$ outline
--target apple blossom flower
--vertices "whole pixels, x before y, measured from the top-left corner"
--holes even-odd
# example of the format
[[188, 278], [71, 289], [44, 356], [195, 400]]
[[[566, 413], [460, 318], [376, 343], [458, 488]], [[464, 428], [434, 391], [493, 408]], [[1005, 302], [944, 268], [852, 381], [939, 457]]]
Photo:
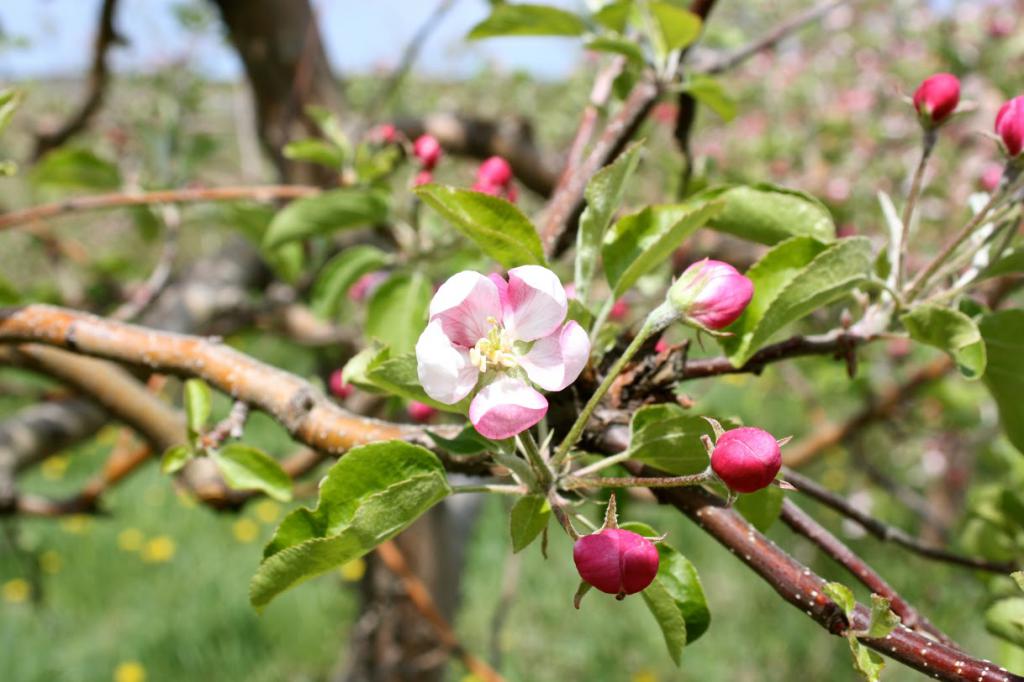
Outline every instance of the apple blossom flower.
[[417, 401], [410, 401], [407, 407], [407, 413], [412, 420], [419, 423], [423, 423], [427, 422], [437, 414], [438, 410], [430, 405]]
[[1014, 157], [1021, 153], [1024, 143], [1024, 96], [1017, 96], [1002, 105], [997, 114], [995, 121], [995, 131], [1000, 137], [1009, 155]]
[[770, 485], [781, 468], [781, 453], [779, 444], [771, 434], [761, 429], [753, 427], [740, 427], [723, 433], [716, 442], [711, 457], [711, 467], [721, 480], [732, 490], [742, 493], [755, 492]]
[[924, 80], [918, 87], [913, 96], [913, 104], [918, 113], [928, 126], [941, 123], [952, 114], [959, 102], [960, 94], [960, 83], [957, 77], [948, 73], [937, 73]]
[[331, 393], [339, 399], [343, 400], [349, 397], [354, 390], [354, 387], [344, 381], [342, 369], [337, 369], [331, 373], [328, 382], [328, 386]]
[[511, 167], [505, 159], [499, 156], [492, 156], [484, 161], [477, 170], [477, 178], [472, 188], [475, 191], [505, 198], [514, 203], [517, 198], [517, 192], [513, 182], [513, 175]]
[[753, 296], [753, 285], [750, 279], [739, 273], [733, 266], [720, 261], [705, 259], [689, 266], [669, 290], [668, 299], [678, 312], [690, 320], [704, 327], [717, 330], [728, 326], [740, 316]]
[[439, 142], [433, 135], [425, 134], [417, 138], [413, 144], [413, 153], [419, 160], [422, 166], [423, 170], [430, 171], [436, 166], [442, 155], [442, 150]]
[[474, 271], [458, 272], [439, 287], [429, 306], [429, 323], [416, 344], [418, 377], [428, 396], [444, 404], [456, 404], [480, 386], [469, 407], [469, 418], [477, 430], [490, 439], [505, 439], [523, 431], [540, 421], [547, 412], [548, 402], [534, 386], [549, 391], [561, 391], [578, 377], [589, 357], [590, 345], [586, 331], [575, 321], [565, 321], [568, 306], [564, 288], [555, 273], [535, 264], [510, 269], [507, 282], [499, 275], [486, 276]]
[[649, 539], [631, 531], [615, 528], [606, 528], [592, 534], [580, 537], [574, 544], [573, 553], [574, 562], [581, 579], [604, 593], [615, 594], [619, 598], [642, 591], [651, 584], [657, 574], [659, 563], [659, 555], [656, 547]]
[[389, 273], [384, 270], [379, 270], [364, 274], [358, 278], [348, 291], [348, 295], [349, 299], [355, 302], [360, 302], [368, 299], [381, 284], [388, 279]]

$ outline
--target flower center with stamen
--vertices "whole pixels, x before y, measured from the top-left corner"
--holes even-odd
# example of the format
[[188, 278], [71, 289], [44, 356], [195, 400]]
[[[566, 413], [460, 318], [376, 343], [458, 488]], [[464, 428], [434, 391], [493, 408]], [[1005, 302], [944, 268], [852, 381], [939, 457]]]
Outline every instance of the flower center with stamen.
[[486, 336], [478, 340], [474, 347], [469, 352], [470, 362], [482, 372], [486, 372], [489, 366], [498, 369], [510, 369], [516, 367], [518, 363], [516, 355], [513, 351], [513, 343], [507, 331], [500, 326], [494, 317], [489, 317], [487, 321], [492, 325]]

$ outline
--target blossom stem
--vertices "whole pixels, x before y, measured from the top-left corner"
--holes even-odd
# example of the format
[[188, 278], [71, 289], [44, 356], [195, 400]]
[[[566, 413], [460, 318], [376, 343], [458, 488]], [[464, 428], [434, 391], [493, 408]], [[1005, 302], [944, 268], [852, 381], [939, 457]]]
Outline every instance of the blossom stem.
[[590, 417], [618, 375], [636, 353], [651, 336], [665, 328], [672, 321], [678, 318], [678, 313], [666, 302], [650, 313], [633, 340], [610, 369], [601, 383], [585, 405], [566, 437], [560, 445], [553, 458], [553, 467], [556, 471], [560, 470], [571, 449], [579, 439]]
[[662, 477], [572, 477], [563, 484], [563, 488], [570, 489], [597, 487], [611, 487], [616, 488], [635, 487], [661, 488], [695, 486], [703, 484], [711, 480], [713, 476], [708, 470], [693, 475]]
[[548, 487], [553, 479], [551, 471], [547, 463], [542, 456], [538, 445], [532, 433], [528, 429], [517, 435], [518, 443], [525, 454], [537, 479], [539, 485], [543, 488]]
[[479, 485], [464, 485], [451, 487], [452, 494], [469, 493], [488, 493], [508, 495], [522, 495], [528, 492], [525, 486], [517, 485], [491, 484], [483, 484]]
[[901, 219], [901, 231], [899, 260], [896, 265], [897, 269], [896, 283], [898, 287], [903, 281], [905, 271], [911, 220], [922, 188], [924, 173], [937, 139], [936, 128], [928, 127], [925, 131], [923, 139], [921, 156], [913, 177], [910, 190], [906, 202]]
[[573, 477], [581, 477], [589, 475], [625, 461], [629, 459], [632, 453], [628, 450], [618, 454], [604, 458], [592, 464], [578, 470], [573, 473]]

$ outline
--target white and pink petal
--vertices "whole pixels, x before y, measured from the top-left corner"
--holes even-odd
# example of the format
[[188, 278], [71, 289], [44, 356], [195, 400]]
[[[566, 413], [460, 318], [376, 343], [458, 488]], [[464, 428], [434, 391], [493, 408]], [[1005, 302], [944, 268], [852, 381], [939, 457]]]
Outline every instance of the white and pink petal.
[[468, 351], [454, 345], [446, 334], [439, 319], [429, 323], [419, 338], [415, 347], [418, 378], [426, 393], [433, 399], [446, 404], [454, 404], [466, 397], [476, 385], [479, 373], [478, 368], [471, 364]]
[[528, 429], [540, 421], [547, 412], [548, 404], [544, 396], [520, 379], [504, 376], [481, 389], [471, 402], [469, 412], [470, 419], [477, 431], [488, 438], [498, 440], [511, 437]]
[[571, 320], [560, 329], [551, 334], [536, 341], [528, 352], [520, 358], [519, 362], [532, 382], [549, 391], [560, 391], [576, 380], [588, 361], [590, 350], [590, 343], [586, 331], [576, 322]]
[[556, 275], [549, 269], [535, 265], [527, 265], [511, 269], [508, 274], [507, 304], [504, 313], [504, 325], [516, 340], [531, 341], [550, 335], [560, 327], [566, 316], [568, 305], [565, 289]]
[[452, 276], [441, 285], [431, 301], [429, 311], [431, 321], [439, 320], [447, 337], [456, 345], [469, 348], [485, 337], [493, 325], [492, 321], [499, 321], [502, 316], [501, 298], [498, 289], [492, 280], [478, 272], [470, 271], [462, 271]]

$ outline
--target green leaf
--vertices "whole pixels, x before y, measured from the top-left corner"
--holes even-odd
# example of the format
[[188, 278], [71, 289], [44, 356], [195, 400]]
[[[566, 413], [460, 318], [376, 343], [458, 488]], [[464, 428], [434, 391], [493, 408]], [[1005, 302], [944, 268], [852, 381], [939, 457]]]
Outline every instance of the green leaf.
[[545, 264], [543, 250], [535, 228], [517, 207], [506, 200], [481, 193], [442, 185], [429, 184], [416, 188], [416, 194], [456, 228], [460, 232], [476, 243], [482, 252], [507, 268], [528, 264]]
[[879, 682], [880, 678], [879, 676], [885, 665], [885, 661], [878, 655], [862, 644], [853, 636], [847, 636], [848, 641], [854, 661], [854, 668], [860, 672], [868, 682]]
[[615, 212], [621, 203], [627, 183], [639, 163], [642, 141], [632, 145], [613, 162], [592, 176], [585, 189], [586, 207], [580, 218], [577, 240], [574, 281], [578, 300], [587, 302], [591, 281], [595, 271], [605, 233]]
[[856, 608], [856, 600], [852, 591], [846, 586], [840, 583], [834, 582], [829, 582], [824, 586], [823, 590], [826, 595], [842, 609], [847, 618], [852, 618]]
[[315, 105], [310, 105], [305, 108], [306, 114], [313, 119], [326, 139], [339, 149], [344, 156], [352, 146], [336, 115], [327, 108]]
[[451, 492], [441, 463], [434, 454], [424, 448], [401, 441], [384, 441], [352, 449], [332, 466], [320, 486], [316, 509], [301, 508], [292, 512], [283, 520], [274, 537], [264, 550], [264, 559], [250, 583], [250, 601], [258, 608], [266, 605], [279, 593], [300, 582], [362, 556], [384, 541], [400, 533], [421, 515]]
[[782, 489], [772, 485], [750, 494], [743, 494], [738, 497], [734, 506], [758, 531], [765, 532], [779, 516], [784, 498]]
[[373, 341], [349, 360], [343, 368], [342, 377], [344, 382], [368, 390], [377, 388], [368, 377], [369, 372], [390, 358], [390, 351], [386, 345], [378, 341]]
[[200, 379], [188, 379], [184, 385], [184, 405], [186, 412], [186, 419], [190, 437], [194, 437], [202, 432], [211, 414], [212, 398], [210, 389], [205, 382]]
[[617, 33], [624, 33], [633, 9], [633, 0], [620, 0], [606, 4], [593, 14], [593, 18], [596, 22], [609, 29]]
[[999, 259], [992, 263], [978, 275], [977, 281], [1005, 275], [1016, 274], [1024, 272], [1024, 249], [1016, 248], [1008, 251]]
[[890, 608], [890, 600], [872, 592], [871, 597], [871, 613], [869, 625], [866, 633], [866, 637], [879, 639], [888, 636], [900, 623], [900, 619]]
[[333, 170], [339, 170], [345, 159], [343, 150], [332, 144], [322, 140], [312, 139], [307, 139], [289, 143], [283, 148], [283, 153], [286, 158], [293, 160], [320, 164]]
[[1015, 571], [1010, 574], [1010, 576], [1021, 591], [1024, 591], [1024, 571]]
[[440, 447], [450, 453], [463, 456], [473, 455], [494, 450], [498, 447], [494, 442], [483, 436], [471, 425], [466, 425], [454, 439], [445, 438], [428, 430], [427, 435]]
[[979, 329], [972, 319], [960, 311], [932, 304], [921, 304], [902, 316], [901, 321], [913, 340], [935, 347], [948, 353], [955, 359], [962, 375], [968, 379], [978, 379], [985, 373], [986, 359], [986, 348]]
[[984, 380], [998, 407], [1003, 428], [1009, 440], [1020, 452], [1024, 453], [1024, 403], [1021, 399], [1024, 394], [1024, 310], [1006, 310], [983, 316], [979, 326], [987, 352], [987, 363]]
[[987, 631], [1018, 646], [1024, 646], [1024, 597], [1012, 597], [996, 601], [985, 613], [985, 624]]
[[772, 245], [794, 236], [808, 236], [823, 242], [835, 241], [835, 224], [829, 211], [819, 200], [805, 193], [768, 184], [757, 184], [752, 186], [740, 185], [711, 187], [693, 196], [691, 200], [719, 200], [724, 203], [724, 209], [709, 221], [709, 227], [745, 239], [765, 244]]
[[426, 325], [428, 308], [432, 294], [432, 290], [429, 280], [420, 273], [416, 273], [392, 276], [375, 290], [368, 303], [364, 333], [367, 339], [379, 339], [387, 343], [394, 353], [405, 353], [413, 350], [418, 337]]
[[61, 147], [48, 152], [33, 168], [31, 175], [32, 181], [41, 186], [92, 190], [114, 190], [119, 188], [121, 184], [120, 172], [115, 164], [100, 157], [88, 149], [76, 147]]
[[0, 134], [6, 129], [13, 117], [23, 98], [23, 94], [21, 91], [11, 88], [0, 90]]
[[551, 6], [528, 4], [511, 4], [501, 3], [494, 5], [490, 15], [471, 29], [467, 37], [470, 40], [504, 36], [580, 36], [586, 31], [586, 25], [578, 15]]
[[292, 500], [292, 481], [277, 461], [259, 449], [239, 443], [231, 443], [214, 452], [211, 456], [217, 465], [225, 481], [231, 488], [241, 490], [259, 490], [279, 501], [286, 502]]
[[866, 278], [872, 266], [871, 241], [861, 237], [840, 240], [827, 247], [807, 237], [795, 237], [776, 246], [747, 272], [754, 285], [754, 296], [744, 313], [728, 330], [736, 335], [722, 340], [730, 360], [737, 367], [742, 366], [773, 334], [817, 309], [843, 297]]
[[721, 211], [722, 205], [718, 203], [689, 203], [649, 206], [641, 211], [621, 218], [605, 236], [602, 252], [606, 276], [613, 289], [612, 298], [617, 299], [641, 277], [658, 264], [664, 262], [683, 240]]
[[698, 473], [706, 469], [709, 461], [707, 453], [700, 437], [704, 435], [713, 436], [712, 427], [705, 419], [688, 414], [676, 404], [660, 404], [642, 407], [634, 414], [631, 425], [630, 458], [642, 462], [660, 470], [677, 475], [686, 475]]
[[415, 354], [411, 352], [387, 359], [376, 359], [367, 371], [366, 378], [372, 385], [378, 389], [400, 397], [425, 403], [443, 411], [465, 414], [468, 408], [469, 397], [453, 405], [441, 403], [429, 397], [423, 389], [417, 373], [417, 362]]
[[631, 62], [639, 66], [645, 65], [646, 60], [643, 52], [636, 43], [626, 38], [609, 35], [601, 35], [590, 40], [584, 44], [584, 48], [592, 51], [605, 52], [617, 54], [627, 57]]
[[735, 101], [726, 91], [719, 81], [709, 76], [697, 75], [690, 77], [684, 85], [683, 89], [691, 95], [700, 103], [708, 107], [724, 121], [728, 122], [735, 118], [737, 111], [737, 105]]
[[388, 195], [381, 190], [358, 188], [343, 188], [325, 192], [315, 196], [298, 199], [290, 203], [275, 215], [264, 236], [264, 248], [272, 249], [292, 241], [304, 239], [312, 236], [330, 234], [339, 230], [385, 222], [388, 215]]
[[513, 553], [517, 553], [531, 544], [547, 525], [551, 514], [551, 507], [549, 502], [543, 495], [526, 495], [519, 498], [513, 506], [510, 515], [510, 529], [513, 547]]
[[667, 2], [648, 2], [647, 6], [657, 29], [656, 43], [660, 52], [663, 54], [686, 47], [695, 41], [700, 35], [702, 23], [699, 16], [687, 10]]
[[160, 471], [164, 474], [171, 474], [176, 472], [183, 468], [188, 461], [193, 455], [192, 449], [185, 445], [178, 445], [167, 449], [161, 459]]
[[[653, 592], [659, 601], [664, 597], [659, 592], [667, 593], [677, 612], [683, 617], [684, 629], [670, 632], [662, 630], [672, 658], [679, 664], [678, 654], [672, 652], [677, 645], [680, 652], [683, 645], [694, 642], [705, 633], [709, 626], [711, 617], [702, 585], [695, 567], [689, 560], [668, 544], [662, 541], [656, 545], [659, 553], [659, 570], [653, 585], [659, 585]], [[621, 524], [621, 528], [649, 537], [656, 537], [657, 533], [647, 524], [635, 522]], [[652, 587], [648, 587], [643, 593], [645, 600]], [[665, 622], [678, 622], [672, 617]], [[657, 607], [662, 610], [663, 605], [659, 603]], [[648, 604], [654, 614], [654, 609]]]
[[311, 307], [314, 313], [325, 319], [331, 319], [337, 316], [345, 295], [354, 283], [363, 275], [381, 268], [390, 262], [389, 256], [379, 249], [368, 245], [357, 245], [346, 249], [329, 260], [320, 271], [313, 285], [311, 296]]
[[656, 578], [641, 594], [646, 605], [654, 617], [662, 632], [664, 640], [670, 656], [677, 666], [681, 663], [682, 651], [687, 641], [687, 632], [685, 620], [668, 590], [662, 581]]

